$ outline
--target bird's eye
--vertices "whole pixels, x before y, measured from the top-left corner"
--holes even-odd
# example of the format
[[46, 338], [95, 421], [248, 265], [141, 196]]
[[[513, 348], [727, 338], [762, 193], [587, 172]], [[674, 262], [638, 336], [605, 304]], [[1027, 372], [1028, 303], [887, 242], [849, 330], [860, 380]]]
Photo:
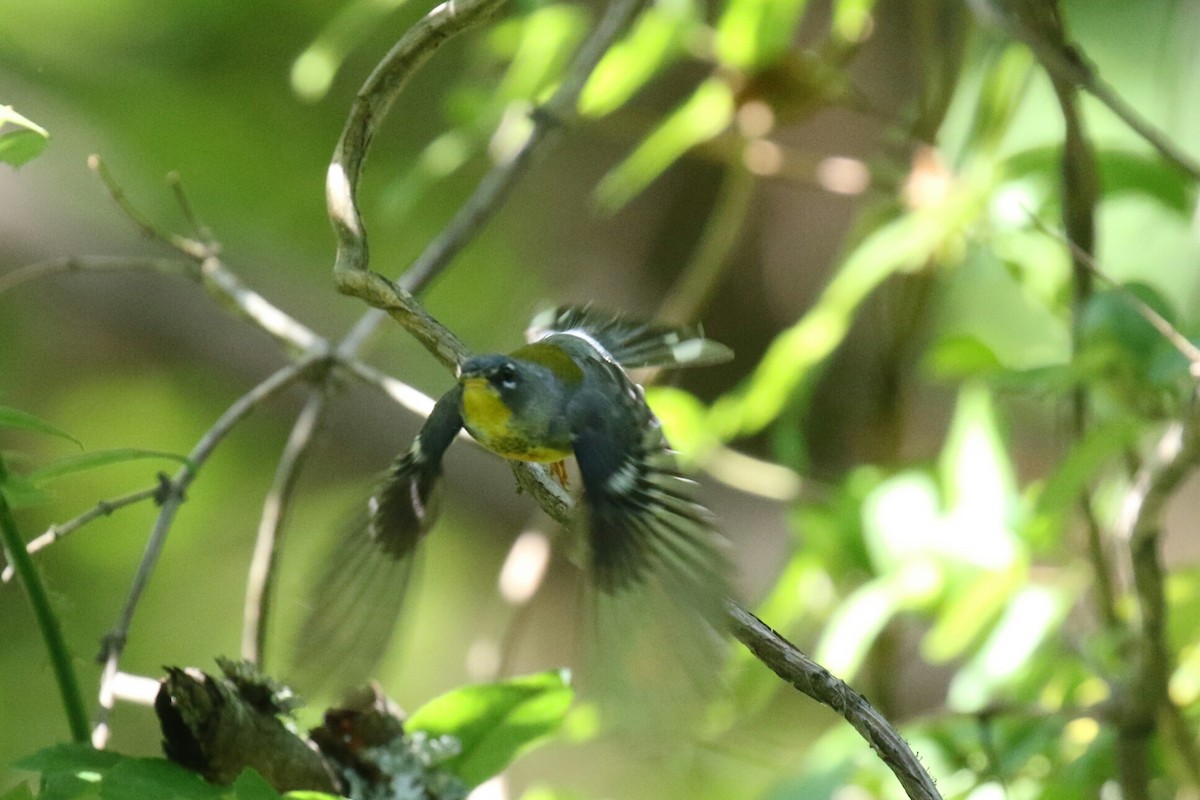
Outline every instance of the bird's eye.
[[504, 363], [496, 370], [496, 380], [503, 389], [515, 389], [517, 385], [517, 372], [514, 365], [510, 363]]

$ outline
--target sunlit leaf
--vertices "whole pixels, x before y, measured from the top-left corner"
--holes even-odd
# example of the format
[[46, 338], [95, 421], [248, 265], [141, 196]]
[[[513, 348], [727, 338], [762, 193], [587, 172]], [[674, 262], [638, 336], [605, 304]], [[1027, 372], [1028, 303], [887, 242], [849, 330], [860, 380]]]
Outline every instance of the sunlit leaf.
[[746, 384], [716, 401], [711, 411], [716, 432], [725, 440], [758, 432], [775, 420], [795, 393], [844, 339], [860, 303], [890, 275], [927, 264], [959, 229], [980, 212], [987, 181], [966, 181], [939, 206], [907, 214], [875, 230], [851, 252], [808, 313], [774, 339]]
[[685, 41], [699, 21], [694, 3], [688, 2], [654, 5], [644, 11], [625, 38], [610, 47], [591, 74], [580, 96], [578, 108], [580, 114], [592, 117], [604, 116], [620, 107], [654, 76], [683, 53]]
[[583, 9], [577, 5], [553, 4], [535, 10], [522, 19], [520, 40], [511, 62], [497, 89], [496, 96], [505, 102], [517, 99], [533, 100], [552, 81], [557, 80], [574, 49], [586, 31], [587, 17]]
[[967, 334], [954, 334], [942, 338], [935, 342], [925, 355], [925, 364], [935, 376], [943, 378], [960, 378], [996, 371], [1000, 366], [1000, 362], [993, 350], [977, 337]]
[[405, 725], [408, 731], [422, 731], [431, 736], [450, 735], [460, 742], [462, 752], [441, 764], [446, 770], [455, 774], [469, 786], [474, 786], [503, 770], [519, 753], [558, 730], [565, 718], [573, 697], [568, 672], [550, 671], [497, 683], [468, 686], [454, 690], [432, 700], [411, 715]]
[[1026, 536], [1034, 540], [1045, 540], [1056, 526], [1061, 525], [1063, 516], [1076, 506], [1091, 482], [1095, 481], [1101, 469], [1136, 443], [1142, 428], [1138, 420], [1127, 416], [1116, 416], [1097, 423], [1087, 431], [1082, 439], [1077, 441], [1040, 488], [1034, 499], [1034, 516], [1026, 527]]
[[1070, 605], [1070, 596], [1062, 588], [1040, 585], [1028, 585], [1016, 593], [985, 643], [967, 665], [955, 675], [948, 692], [947, 705], [958, 712], [971, 712], [983, 707], [990, 701], [995, 691], [1017, 675], [1028, 663], [1034, 651], [1059, 624]]
[[1014, 470], [1000, 431], [990, 390], [979, 383], [968, 383], [960, 391], [954, 417], [939, 462], [946, 509], [943, 550], [963, 563], [987, 569], [1007, 569], [1019, 554], [1014, 529], [1019, 511]]
[[816, 649], [816, 660], [843, 680], [852, 680], [863, 663], [871, 647], [888, 621], [898, 609], [896, 594], [888, 580], [876, 580], [864, 585], [851, 594], [830, 619]]
[[808, 0], [729, 0], [716, 26], [715, 49], [722, 63], [746, 71], [755, 71], [773, 62], [790, 47]]
[[706, 424], [707, 414], [705, 405], [694, 395], [684, 390], [673, 387], [657, 386], [647, 388], [645, 393], [647, 402], [663, 426], [663, 431], [671, 445], [685, 460], [692, 461], [716, 442]]
[[31, 414], [12, 408], [0, 406], [0, 428], [5, 428], [28, 431], [46, 434], [69, 440], [82, 448], [82, 444], [72, 436], [59, 428]]
[[937, 616], [933, 625], [922, 641], [922, 654], [933, 663], [944, 663], [960, 656], [979, 639], [985, 630], [991, 626], [1008, 603], [1012, 595], [1020, 586], [1025, 574], [1023, 569], [1009, 569], [981, 573], [967, 581], [960, 591], [949, 594], [944, 603], [944, 609]]
[[19, 128], [0, 133], [0, 163], [7, 163], [15, 167], [20, 166], [37, 156], [45, 147], [49, 140], [49, 133], [43, 128], [19, 113], [10, 106], [0, 105], [0, 129], [6, 124]]
[[324, 97], [348, 54], [375, 30], [386, 17], [405, 4], [409, 0], [351, 0], [337, 6], [337, 12], [292, 64], [290, 80], [293, 92], [303, 100], [314, 103]]
[[1033, 75], [1035, 61], [1029, 49], [1022, 44], [1011, 44], [999, 53], [986, 75], [976, 100], [975, 113], [969, 138], [974, 149], [991, 151], [998, 147], [1006, 133], [1010, 130], [1013, 118], [1025, 96]]
[[870, 29], [871, 21], [871, 13], [875, 5], [875, 0], [834, 0], [831, 28], [834, 34], [844, 41], [851, 42], [859, 42]]
[[187, 457], [173, 453], [133, 448], [122, 448], [84, 453], [60, 459], [30, 473], [27, 478], [38, 484], [67, 475], [124, 462], [147, 459], [166, 459], [186, 464], [190, 463]]
[[711, 78], [700, 85], [686, 101], [665, 118], [661, 124], [639, 144], [629, 156], [602, 179], [596, 190], [596, 199], [602, 209], [611, 212], [616, 211], [641, 191], [691, 148], [715, 137], [728, 127], [734, 111], [733, 94], [728, 84], [720, 78]]

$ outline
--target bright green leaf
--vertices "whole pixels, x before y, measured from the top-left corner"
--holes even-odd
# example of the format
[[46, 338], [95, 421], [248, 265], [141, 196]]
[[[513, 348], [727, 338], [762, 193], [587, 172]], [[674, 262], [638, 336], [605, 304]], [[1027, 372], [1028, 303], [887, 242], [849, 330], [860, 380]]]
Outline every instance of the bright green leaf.
[[991, 393], [983, 384], [967, 383], [960, 391], [955, 413], [939, 462], [947, 514], [946, 547], [964, 563], [988, 569], [1006, 569], [1013, 563], [1018, 554], [1013, 525], [1019, 507], [1014, 470], [1001, 434]]
[[[1196, 186], [1187, 174], [1150, 153], [1109, 148], [1097, 150], [1096, 157], [1099, 174], [1099, 186], [1106, 198], [1134, 192], [1152, 198], [1171, 210], [1190, 218], [1195, 204]], [[1057, 144], [1020, 151], [1005, 161], [1005, 170], [1013, 179], [1032, 175], [1057, 184], [1060, 173], [1061, 149]]]
[[816, 649], [816, 660], [841, 679], [851, 681], [862, 665], [871, 647], [888, 621], [898, 609], [897, 596], [889, 581], [877, 580], [864, 585], [851, 594], [831, 618]]
[[10, 106], [0, 106], [0, 129], [7, 123], [20, 129], [0, 134], [0, 162], [8, 163], [15, 167], [22, 165], [38, 155], [48, 143], [49, 135], [46, 130], [17, 112]]
[[1083, 439], [1077, 442], [1042, 486], [1036, 497], [1034, 526], [1041, 532], [1045, 526], [1056, 524], [1078, 501], [1091, 482], [1097, 478], [1101, 469], [1136, 443], [1142, 427], [1133, 417], [1114, 417], [1098, 424], [1088, 430]]
[[120, 448], [79, 454], [58, 460], [32, 472], [28, 476], [32, 482], [41, 483], [70, 474], [114, 464], [143, 459], [167, 459], [186, 464], [190, 463], [188, 458], [174, 453], [133, 448]]
[[722, 63], [744, 71], [756, 71], [773, 63], [790, 47], [808, 0], [729, 0], [716, 26], [715, 49]]
[[712, 417], [717, 434], [726, 440], [759, 432], [778, 417], [794, 394], [809, 380], [843, 340], [861, 302], [887, 278], [899, 272], [920, 267], [937, 257], [948, 241], [980, 213], [990, 180], [985, 176], [967, 179], [939, 205], [905, 215], [873, 231], [851, 252], [809, 312], [775, 338], [746, 384], [718, 400], [712, 408]]
[[947, 705], [956, 711], [969, 713], [984, 707], [992, 698], [996, 691], [1026, 667], [1034, 651], [1057, 626], [1070, 606], [1070, 598], [1064, 589], [1038, 585], [1027, 585], [1015, 595], [986, 642], [967, 665], [957, 673], [949, 688]]
[[297, 790], [287, 792], [282, 796], [290, 800], [343, 800], [342, 796], [311, 790]]
[[672, 448], [678, 451], [686, 461], [692, 462], [716, 442], [706, 424], [707, 413], [704, 404], [690, 392], [673, 387], [658, 386], [646, 388], [646, 401], [662, 423], [664, 433]]
[[671, 165], [693, 147], [714, 138], [726, 129], [732, 119], [734, 110], [733, 94], [729, 85], [721, 78], [710, 78], [700, 85], [686, 101], [669, 115], [629, 156], [602, 179], [596, 190], [596, 198], [601, 208], [609, 212], [615, 212], [647, 186]]
[[533, 100], [552, 81], [557, 80], [576, 46], [586, 31], [588, 18], [580, 6], [554, 3], [535, 10], [522, 19], [520, 41], [512, 60], [496, 92], [496, 96], [504, 102], [520, 99]]
[[48, 422], [28, 413], [10, 407], [0, 406], [0, 428], [5, 428], [30, 431], [47, 434], [70, 440], [82, 449], [82, 444], [72, 436]]
[[933, 663], [945, 663], [958, 657], [978, 639], [986, 628], [990, 626], [1007, 604], [1025, 576], [1024, 569], [1012, 569], [981, 573], [968, 580], [960, 591], [955, 592], [946, 598], [944, 608], [938, 615], [932, 627], [922, 641], [922, 654]]
[[567, 670], [555, 670], [496, 683], [467, 686], [435, 698], [412, 714], [405, 725], [408, 731], [422, 731], [432, 737], [447, 735], [458, 739], [462, 752], [440, 765], [472, 787], [500, 772], [521, 752], [560, 728], [574, 696]]
[[590, 76], [580, 96], [578, 108], [580, 114], [591, 117], [601, 117], [619, 108], [655, 75], [682, 54], [685, 42], [690, 32], [699, 23], [694, 3], [687, 3], [651, 6], [639, 17], [626, 37], [609, 48]]
[[875, 5], [875, 0], [835, 0], [833, 8], [832, 22], [831, 27], [834, 34], [844, 41], [854, 43], [859, 41], [870, 31], [871, 19], [871, 13]]

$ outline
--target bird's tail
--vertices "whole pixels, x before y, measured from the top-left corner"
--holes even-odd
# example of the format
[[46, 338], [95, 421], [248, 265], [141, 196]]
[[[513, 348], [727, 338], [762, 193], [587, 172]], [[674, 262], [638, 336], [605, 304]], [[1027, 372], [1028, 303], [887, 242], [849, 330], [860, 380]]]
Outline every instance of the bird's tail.
[[700, 326], [672, 326], [641, 321], [597, 310], [589, 306], [561, 306], [541, 313], [534, 317], [526, 334], [530, 343], [556, 333], [574, 334], [588, 339], [602, 349], [624, 368], [640, 368], [645, 367], [674, 368], [718, 364], [732, 359], [733, 353], [728, 347], [704, 337]]

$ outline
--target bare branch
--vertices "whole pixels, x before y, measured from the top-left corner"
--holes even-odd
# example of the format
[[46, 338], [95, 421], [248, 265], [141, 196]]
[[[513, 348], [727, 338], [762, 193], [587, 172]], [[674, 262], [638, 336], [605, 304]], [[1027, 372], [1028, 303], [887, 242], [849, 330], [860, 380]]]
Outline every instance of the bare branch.
[[906, 742], [884, 717], [868, 701], [746, 610], [731, 601], [727, 605], [728, 617], [734, 635], [767, 667], [804, 694], [836, 711], [859, 732], [896, 776], [910, 798], [930, 800], [942, 798], [933, 780]]
[[156, 496], [161, 508], [123, 608], [113, 628], [104, 639], [100, 656], [104, 666], [100, 690], [100, 706], [97, 725], [93, 730], [93, 745], [99, 749], [106, 745], [109, 734], [108, 718], [114, 703], [113, 685], [119, 670], [119, 660], [126, 642], [134, 613], [155, 566], [176, 513], [185, 498], [186, 490], [214, 449], [235, 426], [252, 411], [304, 376], [312, 364], [307, 360], [283, 367], [234, 402], [200, 439], [188, 456], [188, 462], [173, 478], [164, 480]]

